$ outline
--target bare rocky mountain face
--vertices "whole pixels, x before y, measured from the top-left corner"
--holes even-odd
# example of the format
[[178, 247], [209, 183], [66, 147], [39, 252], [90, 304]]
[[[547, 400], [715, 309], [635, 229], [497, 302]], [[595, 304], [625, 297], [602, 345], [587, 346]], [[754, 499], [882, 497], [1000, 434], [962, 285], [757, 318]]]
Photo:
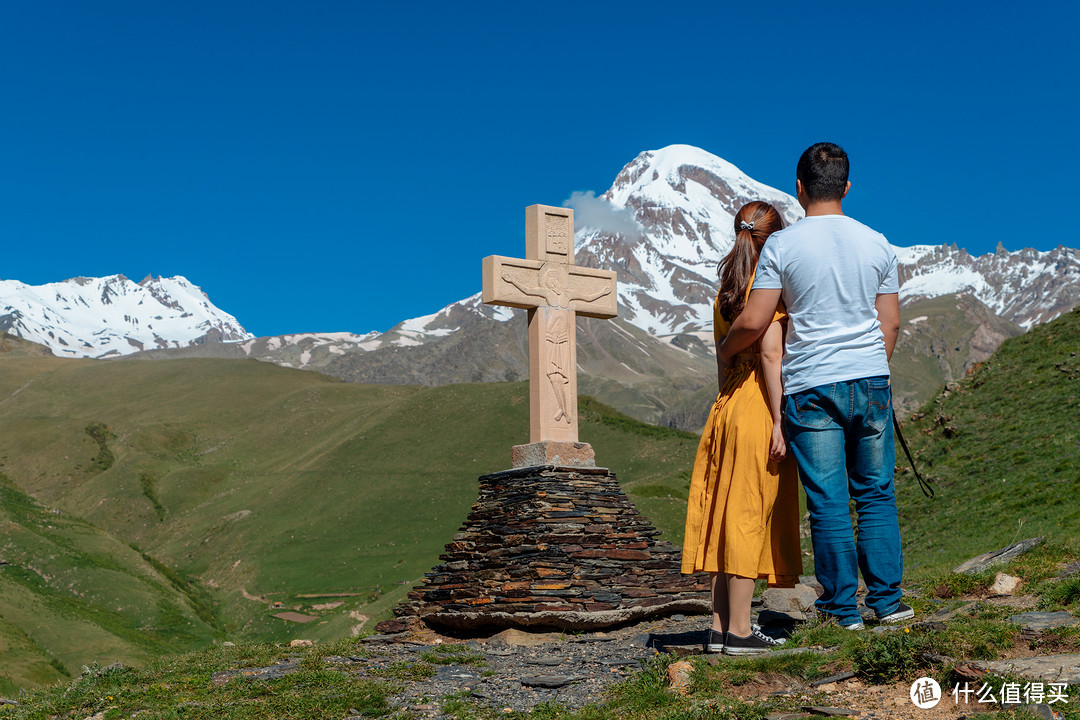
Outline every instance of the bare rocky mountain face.
[[[716, 291], [716, 265], [733, 244], [733, 214], [746, 202], [759, 199], [773, 203], [790, 223], [803, 215], [794, 197], [755, 181], [729, 163], [698, 148], [678, 145], [642, 153], [623, 169], [605, 194], [576, 193], [565, 203], [576, 209], [576, 264], [614, 270], [619, 273], [619, 319], [611, 321], [578, 320], [580, 390], [642, 420], [698, 430], [715, 396], [715, 364], [712, 348], [712, 301]], [[451, 304], [431, 315], [404, 321], [385, 333], [314, 333], [252, 339], [234, 319], [213, 307], [201, 292], [185, 294], [192, 286], [181, 278], [133, 283], [111, 279], [66, 281], [94, 290], [47, 303], [47, 320], [30, 321], [32, 312], [10, 298], [28, 290], [39, 306], [53, 285], [11, 292], [10, 282], [0, 284], [0, 329], [45, 344], [59, 356], [113, 356], [140, 351], [147, 357], [199, 356], [251, 358], [322, 372], [355, 382], [436, 384], [522, 380], [528, 375], [525, 312], [482, 305], [479, 294]], [[1026, 249], [973, 256], [954, 245], [898, 247], [904, 327], [894, 361], [897, 405], [910, 410], [988, 355], [1005, 338], [1060, 315], [1080, 303], [1080, 250], [1063, 246], [1047, 252]], [[83, 310], [116, 309], [122, 300], [124, 311], [116, 317], [104, 315], [88, 324], [78, 319]], [[178, 324], [176, 333], [164, 332], [166, 320]], [[177, 286], [152, 286], [182, 280]]]

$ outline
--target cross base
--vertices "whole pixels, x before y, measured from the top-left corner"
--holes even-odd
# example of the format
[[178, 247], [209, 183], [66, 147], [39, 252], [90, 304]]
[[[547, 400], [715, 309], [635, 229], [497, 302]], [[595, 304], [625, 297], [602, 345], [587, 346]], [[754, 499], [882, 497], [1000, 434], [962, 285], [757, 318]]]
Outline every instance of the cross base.
[[595, 453], [589, 443], [575, 442], [542, 441], [533, 443], [513, 446], [512, 451], [512, 469], [529, 467], [550, 466], [573, 468], [596, 468]]

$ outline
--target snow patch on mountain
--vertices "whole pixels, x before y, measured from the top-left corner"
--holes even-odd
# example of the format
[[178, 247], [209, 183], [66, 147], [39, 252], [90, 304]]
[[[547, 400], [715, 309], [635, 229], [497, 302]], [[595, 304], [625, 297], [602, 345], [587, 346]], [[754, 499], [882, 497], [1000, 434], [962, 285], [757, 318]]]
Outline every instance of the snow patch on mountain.
[[114, 357], [146, 349], [173, 348], [210, 341], [241, 341], [252, 337], [234, 317], [215, 307], [200, 289], [183, 277], [161, 278], [148, 277], [137, 284], [121, 274], [104, 278], [77, 278], [33, 287], [15, 280], [0, 281], [0, 330], [48, 346], [58, 357]]

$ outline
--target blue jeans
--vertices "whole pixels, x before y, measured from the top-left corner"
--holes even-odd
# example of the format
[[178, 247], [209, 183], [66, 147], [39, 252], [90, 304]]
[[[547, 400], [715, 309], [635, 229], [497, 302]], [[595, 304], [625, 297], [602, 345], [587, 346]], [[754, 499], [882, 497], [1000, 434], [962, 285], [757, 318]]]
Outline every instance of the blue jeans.
[[[896, 610], [901, 599], [902, 555], [893, 481], [895, 459], [890, 380], [886, 375], [819, 386], [784, 398], [785, 422], [789, 447], [798, 464], [810, 515], [815, 573], [824, 590], [816, 604], [819, 611], [834, 616], [844, 626], [861, 620], [855, 601], [860, 568], [867, 588], [866, 605], [880, 618]], [[849, 498], [855, 502], [858, 532], [856, 542], [849, 510]]]

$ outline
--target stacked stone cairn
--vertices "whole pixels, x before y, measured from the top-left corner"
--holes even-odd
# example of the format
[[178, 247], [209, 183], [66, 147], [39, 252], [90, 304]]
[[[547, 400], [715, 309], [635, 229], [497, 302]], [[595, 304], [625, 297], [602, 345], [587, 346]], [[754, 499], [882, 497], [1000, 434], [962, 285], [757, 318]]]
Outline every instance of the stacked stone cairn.
[[473, 631], [487, 627], [543, 627], [567, 630], [598, 630], [659, 615], [709, 612], [708, 575], [680, 575], [680, 548], [655, 538], [660, 533], [643, 517], [619, 486], [615, 474], [604, 468], [542, 466], [515, 469], [480, 477], [480, 494], [465, 522], [439, 558], [444, 562], [432, 569], [396, 610], [397, 624], [417, 619], [428, 625]]

